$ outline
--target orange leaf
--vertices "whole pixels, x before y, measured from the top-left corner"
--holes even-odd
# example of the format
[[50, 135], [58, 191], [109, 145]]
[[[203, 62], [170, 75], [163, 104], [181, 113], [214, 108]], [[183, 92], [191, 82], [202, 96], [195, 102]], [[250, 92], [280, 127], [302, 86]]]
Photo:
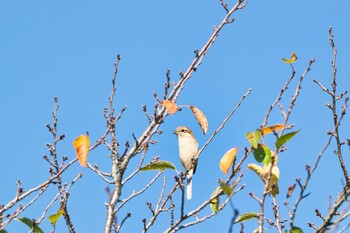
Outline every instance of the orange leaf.
[[221, 159], [220, 164], [220, 168], [222, 172], [226, 175], [229, 169], [233, 164], [237, 154], [238, 148], [233, 148], [231, 149], [225, 153]]
[[280, 130], [284, 129], [283, 128], [283, 124], [274, 124], [276, 125], [269, 126], [262, 128], [263, 135], [264, 134], [268, 134], [275, 131]]
[[75, 149], [78, 160], [81, 166], [84, 167], [86, 166], [86, 162], [88, 154], [90, 143], [88, 135], [81, 135], [75, 139], [73, 143], [73, 145]]
[[176, 103], [173, 102], [169, 100], [163, 100], [161, 103], [166, 109], [170, 114], [174, 114], [177, 110], [177, 108]]
[[206, 117], [203, 112], [194, 106], [190, 105], [190, 109], [191, 109], [194, 115], [202, 130], [203, 134], [207, 134], [206, 133], [208, 129], [208, 122]]
[[285, 126], [282, 124], [276, 124], [274, 125], [273, 125], [262, 128], [262, 133], [265, 134], [269, 134], [269, 133], [284, 129], [289, 129], [293, 127], [291, 126]]

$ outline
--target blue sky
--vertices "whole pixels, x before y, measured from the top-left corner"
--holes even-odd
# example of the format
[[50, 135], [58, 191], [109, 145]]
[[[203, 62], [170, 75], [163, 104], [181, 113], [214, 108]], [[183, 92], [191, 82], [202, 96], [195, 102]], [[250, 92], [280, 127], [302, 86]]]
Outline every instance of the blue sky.
[[[218, 1], [179, 1], [105, 1], [98, 3], [94, 1], [30, 1], [1, 1], [0, 6], [0, 49], [0, 104], [2, 111], [0, 115], [0, 180], [2, 187], [0, 203], [7, 203], [15, 194], [16, 182], [19, 178], [27, 190], [48, 178], [48, 165], [41, 157], [48, 153], [45, 144], [53, 141], [45, 125], [52, 122], [53, 98], [59, 97], [60, 108], [58, 114], [59, 133], [67, 135], [57, 148], [60, 155], [66, 155], [72, 160], [75, 156], [71, 141], [88, 130], [92, 141], [96, 140], [104, 133], [106, 124], [102, 108], [107, 107], [114, 62], [118, 53], [123, 57], [119, 67], [115, 105], [116, 110], [128, 107], [117, 127], [120, 144], [132, 139], [132, 133], [139, 136], [147, 125], [147, 120], [141, 109], [145, 103], [151, 110], [155, 102], [153, 95], [154, 90], [162, 97], [166, 70], [170, 68], [172, 81], [178, 81], [178, 72], [186, 70], [194, 55], [193, 51], [202, 47], [213, 31], [213, 27], [221, 22], [225, 12]], [[197, 106], [205, 113], [209, 121], [208, 135], [203, 136], [190, 111], [183, 111], [167, 118], [162, 128], [164, 134], [156, 137], [158, 144], [150, 149], [146, 162], [151, 161], [154, 156], [160, 155], [161, 159], [171, 161], [178, 169], [182, 169], [178, 156], [177, 141], [172, 132], [178, 125], [187, 125], [192, 128], [201, 146], [249, 88], [254, 89], [242, 106], [202, 155], [193, 183], [194, 198], [186, 205], [189, 211], [210, 196], [217, 185], [216, 180], [223, 177], [218, 165], [222, 155], [230, 148], [248, 146], [244, 133], [259, 128], [269, 107], [291, 73], [290, 66], [281, 62], [281, 57], [287, 57], [295, 50], [299, 58], [295, 66], [298, 77], [303, 73], [309, 60], [315, 56], [316, 60], [302, 86], [302, 91], [290, 120], [300, 132], [288, 145], [288, 150], [279, 157], [281, 195], [277, 196], [283, 217], [287, 218], [286, 209], [283, 204], [288, 186], [298, 177], [305, 179], [305, 164], [312, 164], [327, 141], [326, 131], [333, 128], [331, 112], [324, 106], [331, 99], [312, 82], [313, 77], [325, 85], [330, 86], [332, 53], [328, 38], [328, 28], [332, 25], [338, 54], [337, 62], [339, 90], [343, 91], [350, 86], [348, 63], [350, 59], [349, 1], [341, 1], [331, 4], [327, 1], [275, 1], [249, 1], [245, 9], [234, 14], [236, 21], [224, 29], [200, 67], [186, 85], [177, 103]], [[104, 205], [108, 198], [105, 190], [106, 184], [90, 170], [82, 168], [76, 163], [67, 172], [64, 177], [67, 183], [82, 171], [84, 176], [72, 189], [69, 204], [74, 224], [79, 232], [102, 232], [106, 212]], [[329, 195], [335, 196], [341, 189], [341, 175], [332, 146], [325, 155], [309, 187], [311, 194], [301, 205], [295, 224], [307, 230], [306, 220], [319, 224], [314, 212], [315, 207], [326, 213]], [[160, 179], [153, 188], [137, 199], [134, 205], [126, 205], [121, 214], [131, 211], [133, 215], [124, 227], [125, 232], [140, 232], [142, 225], [141, 219], [150, 217], [145, 202], [153, 200], [161, 185]], [[258, 204], [248, 196], [248, 192], [261, 193], [262, 185], [253, 172], [246, 170], [242, 184], [246, 184], [246, 188], [233, 199], [234, 206], [242, 213], [248, 211], [258, 211]], [[227, 232], [232, 211], [228, 208], [205, 223], [193, 227], [182, 232]], [[31, 218], [38, 218], [55, 193], [55, 187], [51, 187], [38, 203], [22, 215]], [[108, 152], [100, 147], [89, 154], [89, 162], [98, 164], [100, 168], [109, 171]], [[123, 192], [125, 198], [133, 190], [140, 189], [145, 179], [150, 179], [154, 174], [150, 172], [143, 174]], [[7, 227], [8, 232], [22, 232], [26, 229], [20, 223], [14, 222]], [[282, 100], [282, 105], [287, 107], [296, 85], [295, 81]], [[340, 131], [344, 140], [348, 137], [349, 119], [347, 115]], [[270, 119], [270, 124], [282, 122], [282, 117], [277, 108]], [[155, 225], [151, 232], [163, 232], [166, 219], [161, 223]], [[165, 171], [170, 188], [173, 181], [174, 171]], [[245, 229], [249, 232], [256, 227], [256, 221], [247, 222]], [[46, 219], [41, 226], [48, 233], [51, 229], [50, 224]], [[64, 221], [60, 220], [56, 231], [65, 232]], [[251, 156], [245, 164], [255, 162]], [[350, 151], [346, 147], [343, 154], [348, 155]]]

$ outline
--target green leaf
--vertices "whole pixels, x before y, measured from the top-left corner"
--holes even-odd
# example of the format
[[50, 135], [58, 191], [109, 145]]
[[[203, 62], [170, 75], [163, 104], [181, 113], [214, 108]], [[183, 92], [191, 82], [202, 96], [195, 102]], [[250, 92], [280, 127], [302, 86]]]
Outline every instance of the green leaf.
[[269, 147], [263, 144], [262, 146], [265, 154], [265, 157], [262, 162], [266, 165], [270, 164], [271, 162], [272, 153]]
[[277, 150], [281, 147], [288, 141], [296, 135], [300, 130], [292, 132], [291, 132], [284, 135], [283, 135], [277, 139], [276, 143], [275, 143]]
[[219, 184], [221, 189], [223, 190], [226, 195], [230, 196], [233, 190], [233, 187], [232, 187], [224, 182], [225, 181], [219, 180]]
[[292, 231], [287, 231], [286, 229], [285, 233], [303, 233], [302, 229], [298, 227], [294, 226], [293, 225]]
[[267, 165], [271, 162], [271, 150], [264, 144], [258, 144], [257, 148], [253, 148], [253, 153], [255, 158], [257, 162], [262, 162]]
[[157, 170], [171, 169], [175, 170], [176, 169], [174, 165], [171, 163], [167, 161], [156, 161], [158, 162], [151, 163], [147, 165], [140, 169], [140, 171]]
[[[220, 200], [219, 196], [218, 196], [212, 200], [210, 204], [210, 206], [212, 210], [215, 214], [219, 212], [219, 208]], [[220, 186], [219, 188], [218, 186], [215, 191], [212, 193], [211, 198], [217, 195], [221, 190]]]
[[33, 225], [33, 220], [30, 219], [25, 217], [19, 217], [21, 218], [16, 218], [16, 220], [18, 220], [25, 224], [26, 225], [33, 231], [35, 232], [33, 233], [43, 233], [43, 232], [38, 225], [34, 224]]
[[258, 146], [258, 144], [262, 135], [262, 133], [260, 129], [257, 130], [253, 132], [249, 132], [245, 135], [247, 139], [252, 146], [252, 147], [256, 149]]
[[59, 209], [57, 213], [53, 214], [52, 215], [48, 217], [48, 220], [52, 223], [50, 224], [55, 225], [59, 218], [63, 215], [64, 211], [63, 209]]
[[239, 216], [234, 223], [237, 223], [253, 219], [253, 218], [257, 218], [259, 217], [259, 213], [255, 212], [248, 212], [246, 213], [245, 213]]
[[7, 231], [5, 230], [0, 230], [0, 233], [7, 233]]

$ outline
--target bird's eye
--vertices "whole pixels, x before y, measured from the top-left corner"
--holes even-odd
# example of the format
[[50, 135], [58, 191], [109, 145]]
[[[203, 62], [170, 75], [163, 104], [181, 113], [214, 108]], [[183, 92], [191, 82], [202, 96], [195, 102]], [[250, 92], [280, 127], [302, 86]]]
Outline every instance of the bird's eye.
[[186, 132], [186, 130], [184, 129], [182, 129], [181, 132]]

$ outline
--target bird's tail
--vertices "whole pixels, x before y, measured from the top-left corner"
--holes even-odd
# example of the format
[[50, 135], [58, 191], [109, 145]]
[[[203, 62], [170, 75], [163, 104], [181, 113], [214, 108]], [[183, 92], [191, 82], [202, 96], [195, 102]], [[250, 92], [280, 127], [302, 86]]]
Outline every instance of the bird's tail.
[[187, 180], [186, 195], [188, 200], [190, 200], [192, 197], [192, 177], [188, 178]]

